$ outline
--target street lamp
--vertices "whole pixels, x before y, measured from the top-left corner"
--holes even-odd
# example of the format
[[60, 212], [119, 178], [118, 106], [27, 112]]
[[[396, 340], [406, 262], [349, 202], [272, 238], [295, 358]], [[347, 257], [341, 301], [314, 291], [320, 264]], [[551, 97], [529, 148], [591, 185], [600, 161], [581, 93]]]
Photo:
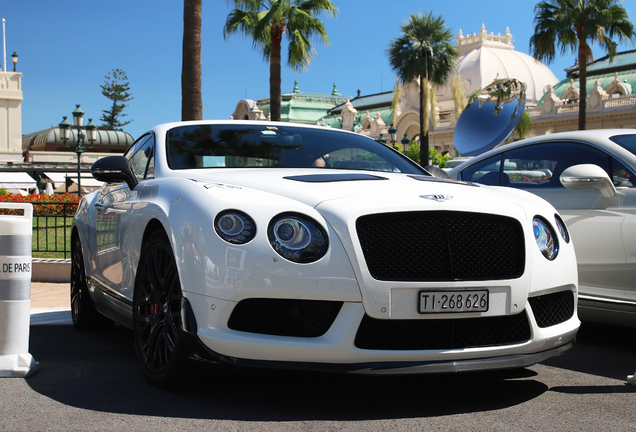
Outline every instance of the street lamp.
[[377, 140], [380, 143], [386, 145], [386, 140], [383, 136], [382, 132]]
[[402, 146], [404, 151], [408, 151], [410, 143], [410, 141], [408, 138], [406, 132], [400, 142], [401, 142]]
[[[66, 147], [74, 150], [77, 155], [77, 173], [78, 197], [81, 197], [81, 154], [91, 148], [94, 144], [97, 138], [97, 128], [90, 118], [88, 124], [85, 129], [89, 137], [86, 137], [82, 131], [82, 126], [84, 118], [84, 111], [80, 109], [80, 105], [76, 105], [76, 109], [72, 112], [75, 127], [77, 130], [77, 141], [74, 146], [67, 143], [70, 139], [71, 124], [67, 121], [67, 117], [63, 116], [63, 121], [58, 125], [60, 130], [60, 135], [63, 142]], [[84, 141], [85, 137], [90, 144], [87, 146], [84, 145]]]
[[390, 141], [392, 146], [395, 147], [395, 143], [397, 142], [397, 130], [394, 126], [392, 122], [388, 131], [388, 132], [390, 136]]
[[16, 72], [16, 65], [18, 61], [18, 55], [14, 52], [11, 57], [12, 57], [13, 67], [13, 72]]

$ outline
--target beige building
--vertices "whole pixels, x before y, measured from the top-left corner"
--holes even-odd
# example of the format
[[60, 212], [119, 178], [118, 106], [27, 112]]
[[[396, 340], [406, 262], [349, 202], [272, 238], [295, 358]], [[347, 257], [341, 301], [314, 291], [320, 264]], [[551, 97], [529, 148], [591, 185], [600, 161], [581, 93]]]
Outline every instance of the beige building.
[[0, 71], [0, 163], [5, 162], [20, 162], [22, 159], [22, 115], [21, 111], [23, 96], [21, 79], [23, 74], [16, 72]]
[[[476, 91], [487, 86], [497, 79], [514, 78], [526, 85], [526, 111], [532, 120], [532, 126], [525, 136], [529, 137], [578, 129], [579, 84], [577, 67], [568, 68], [566, 79], [559, 81], [548, 67], [528, 55], [514, 50], [512, 33], [507, 29], [503, 35], [488, 33], [483, 25], [480, 32], [464, 36], [460, 30], [456, 40], [461, 55], [457, 68], [463, 82], [466, 98]], [[636, 50], [618, 54], [611, 63], [608, 57], [604, 57], [588, 65], [587, 88], [587, 129], [636, 128]], [[429, 144], [442, 154], [448, 152], [457, 156], [453, 141], [456, 122], [450, 83], [437, 89], [438, 111], [433, 113], [437, 117], [438, 125], [429, 130]], [[419, 135], [419, 86], [411, 84], [403, 86], [397, 112], [396, 126], [398, 133], [398, 141], [405, 135], [410, 139], [417, 139]], [[376, 137], [375, 131], [379, 131], [387, 137], [388, 128], [362, 128], [361, 132]], [[379, 110], [374, 114], [372, 109], [364, 118], [376, 118]], [[386, 106], [392, 116], [388, 97]], [[511, 139], [519, 139], [514, 131]]]

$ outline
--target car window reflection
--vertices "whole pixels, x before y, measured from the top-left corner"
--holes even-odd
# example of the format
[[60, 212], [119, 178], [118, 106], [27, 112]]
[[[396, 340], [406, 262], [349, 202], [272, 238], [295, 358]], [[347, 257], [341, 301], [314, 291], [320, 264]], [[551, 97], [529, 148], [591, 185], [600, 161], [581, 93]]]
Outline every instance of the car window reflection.
[[391, 149], [371, 139], [352, 134], [342, 134], [328, 130], [293, 127], [236, 125], [208, 125], [183, 126], [171, 129], [167, 136], [168, 162], [171, 169], [258, 168], [320, 168], [366, 170], [426, 175], [425, 171], [415, 163]]

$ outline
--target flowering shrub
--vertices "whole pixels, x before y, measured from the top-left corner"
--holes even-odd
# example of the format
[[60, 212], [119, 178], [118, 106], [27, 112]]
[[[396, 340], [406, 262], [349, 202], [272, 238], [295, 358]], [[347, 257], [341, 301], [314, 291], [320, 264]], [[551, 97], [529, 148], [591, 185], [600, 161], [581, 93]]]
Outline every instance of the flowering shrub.
[[[6, 195], [0, 195], [0, 202], [25, 203], [33, 203], [34, 212], [34, 216], [41, 216], [64, 215], [70, 216], [74, 215], [78, 204], [81, 198], [67, 193], [59, 195], [32, 194], [25, 196], [10, 193]], [[12, 210], [2, 209], [1, 214], [15, 214], [22, 213], [17, 210]]]

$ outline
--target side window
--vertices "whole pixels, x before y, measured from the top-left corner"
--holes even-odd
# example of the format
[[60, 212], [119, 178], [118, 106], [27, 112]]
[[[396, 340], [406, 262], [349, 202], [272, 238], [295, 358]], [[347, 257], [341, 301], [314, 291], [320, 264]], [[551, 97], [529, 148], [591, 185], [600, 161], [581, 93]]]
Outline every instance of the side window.
[[147, 139], [140, 145], [138, 149], [134, 149], [134, 152], [129, 160], [134, 173], [139, 180], [141, 180], [154, 177], [154, 140], [150, 134]]
[[123, 156], [130, 160], [132, 155], [134, 155], [140, 147], [144, 145], [152, 136], [151, 134], [147, 134], [138, 139], [136, 142], [132, 144], [124, 154]]
[[562, 172], [570, 166], [581, 164], [591, 164], [598, 165], [610, 175], [609, 156], [600, 150], [588, 145], [569, 142], [549, 142], [522, 147], [506, 151], [503, 155], [504, 170], [502, 176], [507, 177], [510, 187], [525, 188], [563, 187], [559, 179]]
[[501, 154], [488, 158], [468, 167], [461, 172], [461, 179], [464, 180], [489, 185], [500, 185], [500, 181], [501, 161], [502, 155]]
[[611, 177], [616, 188], [617, 187], [634, 187], [636, 182], [634, 174], [626, 167], [620, 162], [612, 157], [612, 175]]
[[155, 177], [155, 171], [154, 144], [151, 148], [150, 156], [149, 157], [148, 164], [145, 177], [146, 179], [150, 179]]

